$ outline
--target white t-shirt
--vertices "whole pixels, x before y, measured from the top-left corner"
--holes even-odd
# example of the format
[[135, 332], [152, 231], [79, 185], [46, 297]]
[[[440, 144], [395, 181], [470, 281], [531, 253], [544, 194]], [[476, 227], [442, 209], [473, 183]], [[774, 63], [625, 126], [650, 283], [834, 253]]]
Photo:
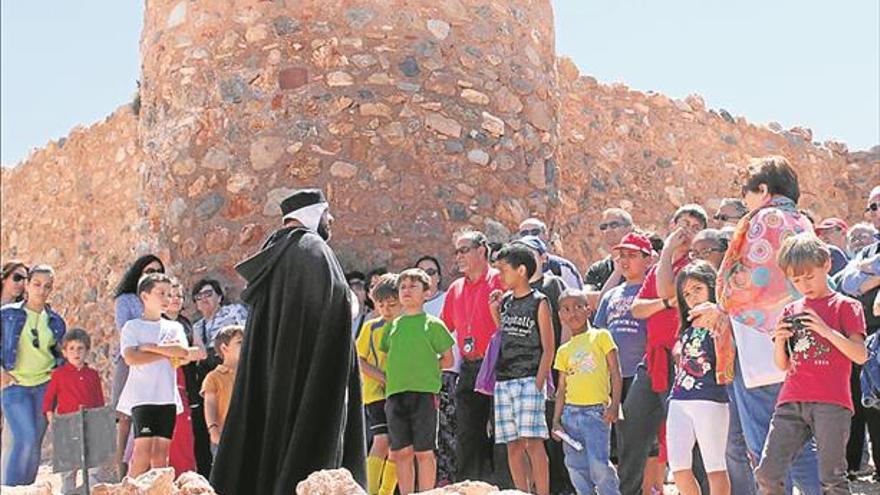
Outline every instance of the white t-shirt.
[[[158, 405], [175, 404], [178, 415], [184, 410], [176, 382], [176, 372], [169, 359], [161, 359], [147, 364], [130, 366], [128, 377], [118, 401], [117, 410], [130, 416], [133, 407], [141, 405]], [[126, 322], [121, 330], [120, 343], [121, 351], [145, 344], [172, 344], [187, 345], [187, 339], [183, 327], [180, 323], [163, 319], [156, 321], [149, 321], [141, 319], [134, 319]]]
[[[425, 313], [440, 318], [440, 316], [446, 296], [446, 291], [438, 291], [438, 293], [431, 299], [424, 303], [424, 309]], [[453, 367], [442, 370], [445, 371], [452, 371], [457, 373], [460, 371], [461, 359], [460, 351], [458, 345], [453, 345], [452, 349], [453, 353], [454, 361]], [[451, 332], [453, 338], [457, 339], [456, 332]]]

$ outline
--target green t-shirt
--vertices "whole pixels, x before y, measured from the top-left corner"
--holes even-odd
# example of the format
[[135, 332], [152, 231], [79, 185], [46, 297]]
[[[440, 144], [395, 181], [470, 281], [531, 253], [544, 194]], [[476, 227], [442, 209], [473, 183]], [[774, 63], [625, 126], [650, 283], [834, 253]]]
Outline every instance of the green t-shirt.
[[[19, 339], [15, 368], [10, 372], [20, 386], [36, 386], [48, 382], [51, 377], [51, 372], [55, 365], [55, 359], [51, 350], [55, 344], [55, 338], [48, 325], [48, 313], [44, 310], [40, 314], [23, 307], [26, 312], [27, 317]], [[34, 331], [36, 331], [39, 347], [34, 347]]]
[[416, 315], [404, 315], [397, 318], [387, 327], [379, 347], [380, 351], [387, 352], [386, 364], [386, 397], [403, 392], [415, 392], [438, 393], [441, 387], [441, 371], [438, 357], [451, 348], [454, 342], [444, 323], [435, 317], [423, 313]]

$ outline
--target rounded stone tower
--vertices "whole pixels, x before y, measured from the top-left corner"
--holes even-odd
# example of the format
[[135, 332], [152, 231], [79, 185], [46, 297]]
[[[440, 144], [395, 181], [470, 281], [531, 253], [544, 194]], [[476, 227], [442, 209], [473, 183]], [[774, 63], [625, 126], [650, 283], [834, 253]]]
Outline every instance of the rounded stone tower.
[[364, 268], [385, 264], [400, 267], [422, 254], [435, 254], [450, 262], [451, 232], [469, 224], [501, 239], [510, 227], [529, 214], [546, 214], [556, 195], [557, 83], [551, 0], [379, 0], [358, 2], [339, 0], [147, 0], [141, 46], [143, 60], [139, 135], [146, 157], [146, 188], [157, 200], [149, 215], [169, 247], [174, 262], [191, 271], [219, 271], [231, 276], [231, 265], [257, 248], [265, 233], [280, 222], [278, 203], [293, 187], [320, 186], [327, 192], [336, 218], [333, 244], [347, 268]]

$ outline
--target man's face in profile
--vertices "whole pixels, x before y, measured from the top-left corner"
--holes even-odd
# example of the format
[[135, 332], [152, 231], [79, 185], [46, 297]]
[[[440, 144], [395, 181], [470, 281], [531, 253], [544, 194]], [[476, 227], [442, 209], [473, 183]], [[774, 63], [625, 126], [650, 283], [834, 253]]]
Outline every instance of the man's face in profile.
[[330, 213], [328, 208], [323, 214], [319, 223], [318, 227], [317, 232], [325, 241], [329, 241], [332, 235], [332, 224], [334, 221], [334, 217]]

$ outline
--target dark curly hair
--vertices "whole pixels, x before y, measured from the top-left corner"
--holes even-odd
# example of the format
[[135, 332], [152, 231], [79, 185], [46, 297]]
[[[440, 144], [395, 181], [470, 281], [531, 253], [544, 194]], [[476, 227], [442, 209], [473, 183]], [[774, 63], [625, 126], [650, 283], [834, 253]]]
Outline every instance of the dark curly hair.
[[152, 254], [147, 254], [138, 258], [129, 268], [125, 273], [117, 286], [115, 293], [115, 297], [130, 293], [137, 294], [138, 282], [143, 275], [143, 271], [145, 267], [154, 262], [158, 262], [161, 266], [161, 272], [164, 273], [165, 266], [161, 259]]

